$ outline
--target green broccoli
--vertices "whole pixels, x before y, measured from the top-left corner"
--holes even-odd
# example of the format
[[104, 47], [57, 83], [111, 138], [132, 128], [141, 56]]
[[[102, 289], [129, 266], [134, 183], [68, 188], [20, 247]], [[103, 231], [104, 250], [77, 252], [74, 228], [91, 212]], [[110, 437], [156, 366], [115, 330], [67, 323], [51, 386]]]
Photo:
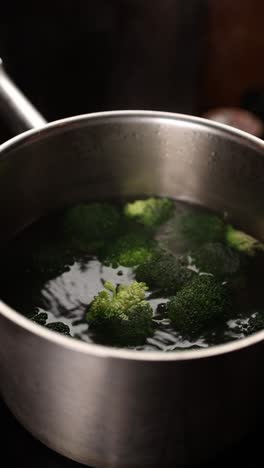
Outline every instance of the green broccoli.
[[45, 326], [48, 319], [48, 314], [44, 312], [39, 312], [30, 317], [30, 318], [33, 322], [37, 323], [37, 324]]
[[225, 318], [230, 306], [230, 299], [228, 290], [226, 286], [218, 282], [213, 276], [205, 275], [198, 275], [182, 289], [175, 296], [171, 298], [167, 304], [168, 315], [174, 327], [181, 333], [188, 336], [196, 334], [200, 332], [211, 322], [215, 319]]
[[[6, 257], [7, 271], [13, 274], [19, 275], [23, 275], [23, 279], [25, 279], [29, 276], [35, 275], [39, 282], [44, 282], [69, 270], [71, 265], [75, 262], [75, 257], [72, 250], [62, 239], [59, 242], [54, 233], [54, 239], [50, 238], [44, 234], [26, 237], [17, 238], [13, 245], [8, 249], [8, 253]], [[12, 272], [9, 265], [11, 258], [14, 262], [13, 273]]]
[[119, 346], [140, 345], [145, 343], [147, 337], [151, 337], [153, 333], [152, 316], [152, 309], [149, 303], [145, 299], [145, 293], [148, 289], [144, 283], [139, 283], [135, 281], [128, 286], [122, 285], [115, 287], [112, 283], [108, 282], [104, 283], [105, 290], [101, 291], [93, 300], [87, 308], [86, 319], [98, 342]]
[[99, 255], [102, 261], [106, 265], [110, 265], [115, 268], [119, 266], [131, 267], [136, 266], [140, 264], [150, 258], [154, 249], [157, 243], [144, 233], [136, 232], [131, 232], [120, 237], [115, 241], [107, 246]]
[[255, 333], [259, 331], [264, 330], [264, 312], [262, 311], [257, 311], [253, 313], [250, 318], [248, 324], [247, 334], [249, 335]]
[[48, 319], [48, 314], [45, 312], [37, 312], [37, 313], [30, 317], [29, 318], [34, 322], [49, 329], [64, 335], [70, 336], [70, 329], [67, 325], [62, 322], [56, 322], [46, 323]]
[[262, 330], [264, 330], [264, 311], [256, 310], [258, 311], [251, 312], [249, 316], [245, 314], [240, 318], [235, 321], [235, 325], [232, 326], [231, 329], [233, 332], [244, 335], [244, 336], [248, 336]]
[[105, 239], [112, 238], [117, 232], [119, 228], [121, 217], [117, 208], [111, 204], [105, 203], [90, 203], [88, 204], [79, 204], [65, 211], [63, 223], [65, 232], [72, 243], [74, 247], [78, 248], [82, 251], [87, 251], [101, 246]]
[[48, 239], [36, 239], [32, 242], [30, 250], [26, 252], [26, 256], [24, 261], [27, 266], [27, 271], [39, 273], [49, 278], [58, 276], [68, 271], [75, 260], [75, 257], [71, 249], [61, 241], [61, 243], [53, 242]]
[[62, 322], [53, 322], [47, 324], [46, 327], [47, 328], [58, 333], [68, 336], [72, 336], [70, 334], [70, 330], [69, 326], [68, 326]]
[[198, 249], [190, 253], [189, 257], [192, 263], [199, 271], [203, 272], [210, 273], [220, 278], [226, 278], [237, 273], [240, 268], [240, 258], [237, 252], [230, 248], [220, 243], [214, 242], [216, 243], [208, 243], [203, 245]]
[[166, 221], [170, 218], [174, 211], [174, 203], [172, 200], [165, 198], [150, 198], [142, 200], [137, 200], [126, 204], [124, 208], [124, 213], [126, 217], [144, 225], [147, 227], [153, 228], [157, 227]]
[[181, 216], [180, 222], [180, 228], [182, 235], [186, 237], [188, 240], [194, 247], [202, 245], [203, 243], [212, 242], [220, 242], [224, 239], [225, 231], [225, 225], [223, 221], [218, 217], [213, 215], [209, 215], [201, 213], [189, 213]]
[[264, 245], [251, 236], [241, 231], [236, 229], [229, 224], [226, 229], [226, 241], [228, 245], [239, 252], [252, 256], [256, 253], [256, 251], [260, 250], [264, 251]]
[[184, 264], [172, 254], [162, 250], [158, 250], [152, 254], [152, 256], [136, 268], [136, 277], [137, 281], [144, 282], [152, 289], [158, 290], [165, 295], [171, 293], [175, 294], [177, 290], [181, 288], [186, 282], [190, 281], [195, 274], [192, 270], [188, 269], [185, 264]]

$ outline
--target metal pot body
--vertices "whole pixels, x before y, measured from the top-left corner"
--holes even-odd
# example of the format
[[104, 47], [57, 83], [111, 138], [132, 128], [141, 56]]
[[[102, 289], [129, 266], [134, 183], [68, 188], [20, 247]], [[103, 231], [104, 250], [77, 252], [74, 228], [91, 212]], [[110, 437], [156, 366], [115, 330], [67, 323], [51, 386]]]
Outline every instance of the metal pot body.
[[[209, 458], [244, 435], [263, 411], [263, 331], [243, 340], [204, 350], [178, 353], [141, 352], [120, 350], [78, 342], [45, 329], [31, 322], [0, 301], [0, 387], [2, 395], [14, 415], [34, 436], [56, 451], [79, 462], [100, 468], [175, 467]], [[167, 196], [200, 204], [225, 213], [242, 228], [264, 240], [264, 163], [262, 142], [241, 132], [202, 119], [172, 114], [149, 112], [111, 112], [68, 119], [50, 124], [40, 130], [29, 131], [0, 146], [0, 213], [1, 225], [0, 240], [2, 246], [18, 232], [38, 218], [64, 206], [81, 201], [155, 195]]]

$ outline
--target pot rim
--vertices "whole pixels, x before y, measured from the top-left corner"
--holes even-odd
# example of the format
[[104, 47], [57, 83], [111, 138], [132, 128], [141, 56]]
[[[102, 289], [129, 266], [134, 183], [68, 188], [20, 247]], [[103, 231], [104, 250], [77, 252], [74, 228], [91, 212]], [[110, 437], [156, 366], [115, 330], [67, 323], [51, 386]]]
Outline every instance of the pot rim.
[[[103, 358], [116, 359], [125, 359], [131, 361], [183, 361], [197, 359], [208, 358], [244, 349], [252, 345], [260, 343], [264, 340], [264, 330], [258, 332], [248, 337], [215, 346], [197, 350], [173, 351], [166, 353], [159, 351], [139, 351], [112, 347], [79, 341], [44, 328], [25, 317], [0, 300], [0, 314], [18, 326], [31, 333], [56, 345], [61, 346], [70, 350]], [[80, 115], [57, 120], [49, 123], [40, 129], [35, 129], [29, 130], [12, 138], [0, 146], [0, 155], [7, 156], [9, 151], [21, 145], [25, 142], [30, 141], [37, 140], [43, 136], [56, 133], [58, 131], [63, 130], [65, 126], [70, 127], [88, 120], [98, 120], [123, 117], [128, 119], [137, 117], [146, 118], [162, 119], [177, 120], [183, 123], [192, 124], [217, 131], [238, 140], [242, 143], [251, 144], [257, 149], [264, 150], [264, 141], [243, 131], [221, 123], [216, 122], [199, 117], [175, 113], [143, 110], [122, 110], [120, 111], [114, 111], [100, 112]]]

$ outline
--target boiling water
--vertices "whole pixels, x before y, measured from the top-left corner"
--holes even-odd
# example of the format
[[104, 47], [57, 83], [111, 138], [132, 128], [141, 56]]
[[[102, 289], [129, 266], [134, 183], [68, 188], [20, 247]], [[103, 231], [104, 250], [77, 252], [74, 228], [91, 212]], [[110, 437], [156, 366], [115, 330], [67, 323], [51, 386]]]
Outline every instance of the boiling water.
[[[103, 289], [103, 284], [107, 279], [115, 284], [129, 284], [135, 277], [133, 269], [124, 267], [114, 268], [103, 265], [96, 256], [84, 256], [79, 260], [70, 265], [68, 270], [54, 278], [48, 271], [44, 272], [45, 279], [43, 283], [43, 274], [39, 277], [31, 272], [30, 266], [25, 262], [20, 263], [20, 256], [36, 236], [43, 238], [51, 236], [59, 246], [60, 238], [56, 239], [56, 218], [44, 219], [25, 231], [19, 238], [12, 242], [2, 255], [2, 268], [0, 280], [0, 296], [5, 302], [24, 314], [29, 316], [38, 311], [48, 313], [48, 322], [62, 321], [69, 326], [72, 337], [91, 343], [96, 340], [84, 318], [85, 310], [96, 294]], [[172, 327], [169, 319], [163, 317], [162, 311], [167, 300], [162, 297], [151, 298], [151, 291], [149, 291], [147, 297], [153, 309], [153, 317], [157, 326], [154, 335], [146, 340], [145, 345], [134, 349], [168, 351], [201, 348], [241, 338], [245, 335], [237, 328], [237, 323], [242, 323], [240, 318], [229, 319], [221, 328], [213, 329], [208, 329], [196, 339], [185, 339]], [[264, 268], [263, 254], [258, 254], [252, 262], [244, 285], [240, 288], [236, 303], [234, 317], [240, 313], [242, 317], [249, 310], [260, 308], [264, 305], [262, 281]], [[168, 222], [161, 226], [156, 234], [157, 239], [163, 247], [177, 254], [181, 254], [192, 247], [178, 229], [178, 223], [181, 215], [199, 211], [202, 209], [186, 204], [175, 202], [175, 214]], [[246, 322], [248, 318], [242, 319]]]

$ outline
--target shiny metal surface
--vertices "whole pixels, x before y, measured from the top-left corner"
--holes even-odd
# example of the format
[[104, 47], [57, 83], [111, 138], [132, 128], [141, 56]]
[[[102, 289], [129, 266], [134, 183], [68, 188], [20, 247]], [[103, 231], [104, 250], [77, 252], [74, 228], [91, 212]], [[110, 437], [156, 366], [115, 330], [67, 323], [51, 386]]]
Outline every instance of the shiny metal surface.
[[16, 133], [20, 133], [32, 128], [38, 128], [43, 126], [47, 123], [40, 114], [32, 105], [20, 90], [6, 73], [3, 64], [1, 57], [0, 59], [0, 107], [1, 113], [4, 113], [6, 119]]
[[[16, 417], [28, 430], [49, 447], [79, 462], [101, 468], [174, 467], [208, 458], [243, 436], [263, 412], [263, 349], [264, 331], [240, 341], [204, 350], [168, 353], [127, 351], [86, 344], [54, 333], [31, 322], [0, 301], [0, 386], [1, 394]], [[112, 112], [77, 117], [49, 124], [45, 128], [28, 132], [11, 140], [0, 147], [0, 217], [2, 225], [0, 236], [1, 245], [25, 226], [44, 214], [73, 202], [88, 200], [158, 194], [199, 203], [226, 213], [244, 229], [264, 240], [264, 146], [262, 141], [238, 131], [205, 120], [179, 115], [150, 112]]]

